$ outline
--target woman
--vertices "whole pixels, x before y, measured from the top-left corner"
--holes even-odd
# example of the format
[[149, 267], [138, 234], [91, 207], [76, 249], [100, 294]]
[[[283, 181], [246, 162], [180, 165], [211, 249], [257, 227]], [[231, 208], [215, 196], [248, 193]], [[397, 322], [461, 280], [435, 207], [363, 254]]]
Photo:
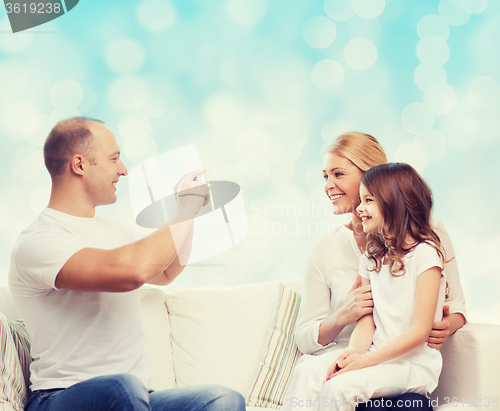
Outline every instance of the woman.
[[[332, 202], [333, 213], [337, 215], [351, 213], [353, 219], [347, 224], [338, 226], [314, 245], [307, 264], [302, 302], [296, 332], [296, 342], [300, 351], [304, 354], [294, 371], [285, 409], [298, 401], [297, 397], [307, 392], [307, 376], [314, 368], [314, 357], [331, 351], [346, 348], [351, 333], [357, 320], [366, 314], [372, 313], [373, 307], [370, 286], [360, 287], [361, 280], [358, 274], [359, 261], [366, 248], [366, 238], [360, 218], [355, 209], [359, 204], [359, 186], [363, 173], [373, 167], [388, 162], [383, 149], [375, 138], [366, 134], [350, 132], [338, 137], [330, 147], [324, 159], [325, 192]], [[441, 222], [434, 220], [433, 227], [439, 236], [446, 255], [445, 273], [449, 288], [442, 321], [434, 324], [427, 344], [432, 348], [440, 348], [449, 336], [465, 324], [465, 304], [452, 243]], [[422, 401], [423, 409], [427, 409], [427, 401]], [[414, 399], [415, 394], [408, 394], [408, 398]], [[421, 395], [416, 398], [426, 400]], [[391, 401], [395, 406], [398, 401]]]

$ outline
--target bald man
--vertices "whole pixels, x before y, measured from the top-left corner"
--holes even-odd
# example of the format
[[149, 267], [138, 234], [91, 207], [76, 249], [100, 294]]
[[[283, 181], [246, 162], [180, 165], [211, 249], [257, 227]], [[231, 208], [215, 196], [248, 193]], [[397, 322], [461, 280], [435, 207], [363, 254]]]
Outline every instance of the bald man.
[[193, 227], [192, 219], [209, 200], [207, 185], [193, 180], [202, 170], [190, 172], [176, 185], [177, 210], [169, 225], [138, 241], [123, 226], [111, 219], [95, 216], [96, 206], [112, 204], [117, 200], [116, 187], [121, 177], [128, 173], [120, 157], [120, 150], [111, 130], [98, 120], [76, 118], [60, 122], [51, 131], [44, 145], [44, 161], [52, 180], [51, 200], [40, 215], [20, 236], [12, 253], [9, 280], [10, 289], [32, 339], [31, 389], [34, 393], [25, 406], [26, 411], [84, 411], [167, 410], [186, 411], [245, 410], [244, 400], [240, 394], [219, 385], [178, 388], [157, 392], [149, 390], [150, 374], [144, 355], [144, 335], [140, 311], [139, 288], [145, 283], [167, 285], [183, 271], [177, 253], [190, 253]]

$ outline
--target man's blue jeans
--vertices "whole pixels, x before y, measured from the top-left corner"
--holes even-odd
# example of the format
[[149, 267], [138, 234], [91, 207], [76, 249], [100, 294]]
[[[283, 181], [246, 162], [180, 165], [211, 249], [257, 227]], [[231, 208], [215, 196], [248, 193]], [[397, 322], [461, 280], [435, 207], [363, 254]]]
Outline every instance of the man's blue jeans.
[[245, 411], [245, 402], [241, 394], [220, 385], [207, 385], [178, 388], [149, 393], [143, 383], [135, 377], [125, 374], [120, 374], [93, 378], [76, 384], [66, 389], [46, 390], [36, 391], [28, 401], [25, 407], [25, 411], [182, 411]]

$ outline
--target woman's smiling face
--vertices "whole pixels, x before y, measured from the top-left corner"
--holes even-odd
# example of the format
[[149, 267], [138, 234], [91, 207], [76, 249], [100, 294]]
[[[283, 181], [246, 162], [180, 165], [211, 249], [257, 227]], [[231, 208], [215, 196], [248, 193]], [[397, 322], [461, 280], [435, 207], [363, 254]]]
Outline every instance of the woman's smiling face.
[[347, 213], [354, 213], [360, 201], [359, 193], [360, 182], [363, 172], [349, 160], [334, 153], [328, 152], [325, 156], [324, 160], [323, 173], [325, 180], [325, 192], [332, 203], [333, 207], [333, 213], [337, 215]]

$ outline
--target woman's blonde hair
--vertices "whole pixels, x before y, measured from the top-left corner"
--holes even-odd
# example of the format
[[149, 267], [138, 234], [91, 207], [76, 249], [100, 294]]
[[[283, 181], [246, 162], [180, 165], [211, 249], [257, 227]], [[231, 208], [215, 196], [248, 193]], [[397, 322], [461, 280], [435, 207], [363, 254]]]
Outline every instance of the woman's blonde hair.
[[328, 152], [336, 154], [349, 160], [363, 172], [365, 172], [376, 166], [387, 163], [387, 159], [384, 151], [377, 139], [368, 134], [356, 132], [346, 132], [336, 138], [332, 145], [328, 148]]

